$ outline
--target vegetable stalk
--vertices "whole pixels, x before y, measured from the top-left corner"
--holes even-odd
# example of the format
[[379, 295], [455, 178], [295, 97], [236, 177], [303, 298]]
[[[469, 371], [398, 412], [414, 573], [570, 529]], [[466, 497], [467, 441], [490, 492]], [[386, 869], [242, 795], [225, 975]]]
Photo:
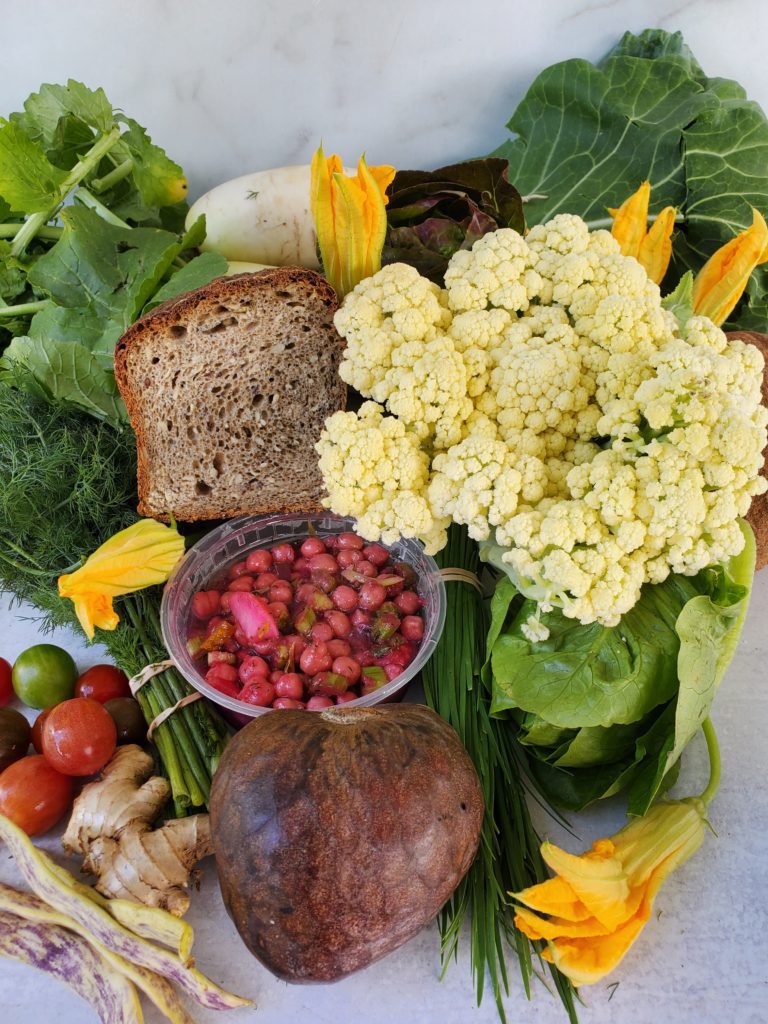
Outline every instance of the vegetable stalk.
[[30, 215], [15, 235], [11, 248], [11, 255], [16, 257], [20, 256], [37, 233], [56, 213], [69, 194], [90, 171], [97, 166], [102, 159], [117, 142], [120, 137], [120, 128], [116, 125], [111, 131], [99, 138], [85, 156], [75, 164], [51, 199], [48, 209]]
[[[490, 698], [479, 676], [484, 657], [487, 617], [483, 600], [474, 588], [466, 582], [445, 581], [448, 595], [445, 628], [434, 654], [421, 673], [428, 704], [455, 728], [477, 768], [484, 792], [486, 809], [478, 855], [464, 880], [442, 912], [440, 920], [444, 963], [456, 953], [461, 926], [467, 914], [471, 914], [471, 957], [478, 998], [482, 999], [487, 969], [500, 1020], [506, 1020], [502, 997], [509, 990], [504, 953], [505, 940], [516, 949], [526, 994], [530, 995], [531, 976], [534, 972], [531, 946], [521, 933], [514, 929], [508, 895], [548, 877], [539, 850], [540, 841], [531, 822], [514, 742], [508, 726], [490, 716]], [[454, 524], [449, 528], [447, 546], [436, 556], [440, 567], [463, 568], [477, 575], [480, 565], [477, 545], [469, 538], [465, 529]], [[576, 1022], [573, 987], [555, 968], [552, 977], [570, 1021]]]

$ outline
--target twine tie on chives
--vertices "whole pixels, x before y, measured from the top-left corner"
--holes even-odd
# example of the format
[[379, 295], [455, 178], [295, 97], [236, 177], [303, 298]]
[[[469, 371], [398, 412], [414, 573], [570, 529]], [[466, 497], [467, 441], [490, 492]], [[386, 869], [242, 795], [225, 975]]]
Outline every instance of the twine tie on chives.
[[[150, 679], [170, 668], [175, 667], [175, 663], [169, 659], [164, 661], [147, 665], [129, 680], [129, 687], [134, 698], [138, 692]], [[183, 697], [173, 705], [165, 709], [156, 716], [149, 725], [146, 737], [151, 740], [154, 731], [173, 714], [178, 710], [202, 698], [202, 693], [194, 692]]]

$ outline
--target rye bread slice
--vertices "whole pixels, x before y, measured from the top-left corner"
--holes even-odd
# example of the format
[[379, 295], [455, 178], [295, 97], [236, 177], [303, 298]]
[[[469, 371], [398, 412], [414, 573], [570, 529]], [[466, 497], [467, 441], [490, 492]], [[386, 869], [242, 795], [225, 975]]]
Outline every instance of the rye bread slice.
[[[753, 498], [747, 518], [755, 535], [756, 545], [756, 571], [768, 564], [768, 492]], [[762, 386], [762, 404], [768, 407], [768, 333], [741, 332], [729, 332], [727, 336], [738, 338], [759, 348], [766, 360]], [[768, 445], [764, 450], [764, 461], [761, 475], [768, 477]]]
[[165, 302], [133, 325], [116, 344], [114, 372], [137, 438], [139, 513], [167, 520], [171, 513], [182, 522], [228, 518], [243, 514], [319, 510], [323, 486], [314, 448], [326, 417], [345, 406], [346, 387], [337, 374], [345, 345], [332, 324], [338, 301], [334, 291], [318, 273], [301, 268], [280, 268], [217, 279], [205, 287]]

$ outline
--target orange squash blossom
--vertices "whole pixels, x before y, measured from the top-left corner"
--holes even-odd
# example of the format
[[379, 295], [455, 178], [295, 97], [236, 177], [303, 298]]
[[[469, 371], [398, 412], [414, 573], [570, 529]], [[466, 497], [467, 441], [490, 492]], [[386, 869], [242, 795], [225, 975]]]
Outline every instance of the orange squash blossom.
[[395, 169], [387, 165], [369, 167], [364, 158], [360, 157], [356, 176], [345, 175], [340, 157], [335, 154], [326, 158], [320, 145], [312, 160], [310, 206], [315, 225], [325, 275], [340, 298], [353, 289], [357, 283], [375, 273], [381, 267], [381, 254], [386, 234], [387, 222], [385, 207], [387, 203], [386, 189], [395, 176]]
[[614, 219], [611, 233], [619, 243], [622, 254], [636, 258], [645, 269], [649, 278], [658, 284], [662, 281], [669, 264], [672, 249], [671, 238], [674, 227], [676, 211], [674, 207], [665, 207], [656, 217], [650, 229], [647, 229], [651, 185], [646, 180], [618, 209], [608, 208]]

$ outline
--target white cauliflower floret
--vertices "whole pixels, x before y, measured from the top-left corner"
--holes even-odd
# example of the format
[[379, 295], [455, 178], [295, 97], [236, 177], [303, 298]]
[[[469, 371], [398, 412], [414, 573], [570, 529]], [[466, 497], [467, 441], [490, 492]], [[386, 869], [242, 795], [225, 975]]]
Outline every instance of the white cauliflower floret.
[[447, 448], [461, 440], [463, 426], [475, 407], [468, 393], [468, 374], [462, 356], [457, 352], [451, 339], [445, 335], [439, 335], [429, 342], [406, 342], [392, 352], [392, 366], [381, 381], [374, 386], [371, 394], [379, 403], [386, 403], [390, 411], [423, 438], [432, 438], [434, 447], [439, 450]]
[[644, 583], [660, 583], [672, 572], [690, 575], [739, 553], [744, 543], [738, 520], [768, 485], [759, 472], [767, 438], [768, 412], [760, 404], [763, 361], [759, 349], [728, 337], [706, 317], [694, 316], [681, 329], [674, 315], [662, 307], [660, 291], [636, 260], [623, 256], [609, 231], [590, 232], [580, 217], [561, 215], [523, 235], [509, 229], [493, 232], [451, 258], [443, 291], [403, 264], [386, 267], [348, 295], [334, 322], [348, 343], [341, 376], [380, 405], [365, 403], [358, 414], [339, 413], [329, 419], [318, 447], [330, 508], [354, 516], [364, 537], [418, 536], [437, 551], [451, 520], [466, 524], [472, 537], [485, 541], [493, 531], [511, 575], [539, 609], [524, 628], [533, 640], [545, 636], [538, 614], [557, 606], [576, 620], [614, 625], [636, 601]]
[[336, 329], [346, 340], [345, 356], [339, 371], [341, 378], [367, 397], [371, 397], [376, 383], [382, 380], [392, 365], [393, 354], [402, 343], [415, 341], [428, 342], [450, 324], [451, 316], [445, 304], [445, 295], [436, 285], [424, 278], [413, 268], [405, 264], [391, 264], [359, 283], [347, 297], [333, 319]]
[[374, 402], [365, 402], [358, 412], [338, 412], [329, 417], [316, 448], [327, 494], [322, 503], [339, 514], [356, 518], [358, 532], [366, 539], [393, 542], [400, 536], [419, 537], [433, 553], [445, 543], [446, 521], [439, 522], [433, 517], [426, 495], [429, 479], [429, 458], [421, 448], [418, 436], [395, 417], [385, 416], [381, 407]]
[[454, 311], [486, 310], [490, 305], [513, 312], [526, 310], [539, 292], [542, 278], [533, 270], [533, 256], [524, 237], [509, 227], [485, 235], [474, 243], [471, 250], [459, 250], [450, 259], [445, 276], [449, 307]]

